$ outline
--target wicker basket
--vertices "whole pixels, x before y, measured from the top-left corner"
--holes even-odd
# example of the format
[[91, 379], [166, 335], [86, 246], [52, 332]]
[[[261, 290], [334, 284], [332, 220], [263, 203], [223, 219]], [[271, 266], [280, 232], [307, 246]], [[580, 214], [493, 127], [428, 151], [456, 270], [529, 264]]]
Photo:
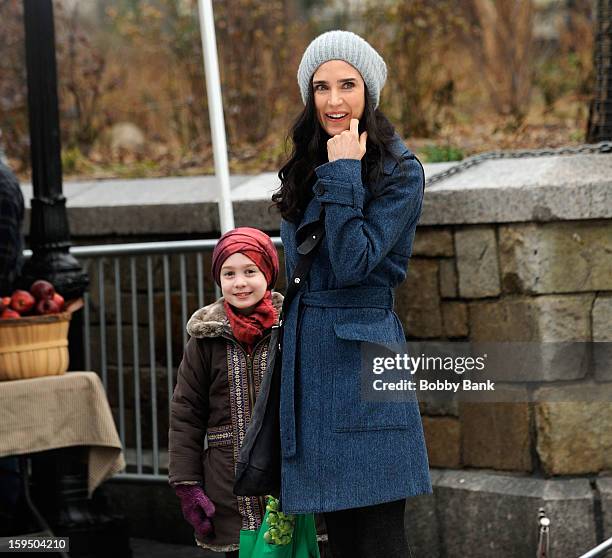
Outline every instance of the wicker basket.
[[68, 331], [72, 313], [67, 311], [61, 313], [0, 320], [0, 381], [24, 379], [43, 376], [60, 375], [65, 373], [68, 367]]

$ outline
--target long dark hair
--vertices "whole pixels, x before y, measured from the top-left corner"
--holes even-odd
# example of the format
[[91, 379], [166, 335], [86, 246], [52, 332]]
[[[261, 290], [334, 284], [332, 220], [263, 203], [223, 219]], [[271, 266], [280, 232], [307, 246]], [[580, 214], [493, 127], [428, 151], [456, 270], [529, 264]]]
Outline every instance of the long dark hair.
[[[327, 162], [327, 141], [330, 137], [321, 126], [316, 115], [313, 87], [311, 81], [309, 96], [305, 107], [295, 120], [285, 141], [293, 143], [291, 155], [278, 174], [281, 184], [280, 188], [272, 195], [272, 200], [284, 219], [298, 224], [304, 211], [313, 196], [311, 189], [316, 180], [315, 168]], [[365, 87], [365, 110], [359, 125], [359, 134], [367, 130], [366, 154], [362, 160], [362, 183], [373, 186], [380, 180], [383, 170], [383, 160], [395, 131], [393, 125], [381, 111], [375, 108]]]

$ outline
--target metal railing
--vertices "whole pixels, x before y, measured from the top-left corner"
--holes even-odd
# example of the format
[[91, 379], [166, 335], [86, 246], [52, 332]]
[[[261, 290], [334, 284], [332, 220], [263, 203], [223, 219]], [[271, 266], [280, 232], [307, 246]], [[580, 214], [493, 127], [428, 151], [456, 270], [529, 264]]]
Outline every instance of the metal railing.
[[[550, 528], [551, 522], [547, 516], [544, 508], [539, 508], [538, 513], [538, 540], [536, 554], [536, 558], [551, 558]], [[578, 557], [581, 558], [600, 558], [608, 554], [612, 549], [612, 538], [610, 538]]]
[[579, 558], [599, 558], [609, 554], [609, 552], [612, 551], [612, 538], [610, 538], [605, 541], [581, 556]]
[[[205, 304], [205, 295], [208, 290], [211, 302], [221, 294], [209, 272], [205, 273], [205, 256], [210, 256], [217, 239], [119, 244], [71, 247], [70, 251], [87, 270], [90, 278], [90, 290], [84, 294], [83, 323], [83, 345], [85, 368], [99, 373], [110, 403], [125, 454], [127, 469], [116, 478], [147, 481], [167, 481], [167, 428], [170, 416], [169, 403], [173, 393], [177, 367], [182, 357], [182, 349], [189, 340], [185, 325], [191, 313]], [[273, 237], [274, 244], [280, 248], [282, 244], [279, 237]], [[25, 250], [24, 257], [31, 257], [31, 251]], [[163, 312], [163, 324], [160, 328], [160, 316]], [[178, 274], [172, 275], [172, 269], [178, 269]]]

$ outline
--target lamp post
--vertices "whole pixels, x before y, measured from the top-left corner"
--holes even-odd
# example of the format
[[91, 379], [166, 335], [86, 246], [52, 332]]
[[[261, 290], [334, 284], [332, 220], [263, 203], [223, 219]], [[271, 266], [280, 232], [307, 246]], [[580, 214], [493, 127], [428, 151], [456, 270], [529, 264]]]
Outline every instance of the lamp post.
[[69, 252], [70, 235], [66, 209], [66, 200], [62, 193], [62, 173], [54, 30], [52, 1], [48, 0], [24, 0], [24, 9], [29, 125], [31, 149], [33, 196], [31, 203], [30, 243], [33, 253], [32, 258], [25, 264], [23, 274], [24, 285], [40, 277], [49, 280], [66, 299], [81, 297], [88, 284], [88, 278], [79, 263]]
[[[20, 282], [27, 289], [36, 278], [48, 279], [66, 299], [81, 297], [88, 285], [88, 277], [78, 262], [70, 253], [70, 234], [66, 210], [66, 200], [62, 193], [62, 173], [53, 10], [52, 0], [23, 0], [24, 12], [29, 124], [34, 198], [31, 203], [30, 245], [34, 254], [25, 265]], [[32, 455], [32, 493], [36, 503], [56, 535], [71, 537], [71, 556], [94, 557], [111, 555], [119, 557], [131, 557], [125, 519], [94, 511], [87, 493], [87, 448], [78, 446], [47, 451]], [[73, 316], [69, 338], [71, 369], [82, 369], [82, 323], [79, 311]]]

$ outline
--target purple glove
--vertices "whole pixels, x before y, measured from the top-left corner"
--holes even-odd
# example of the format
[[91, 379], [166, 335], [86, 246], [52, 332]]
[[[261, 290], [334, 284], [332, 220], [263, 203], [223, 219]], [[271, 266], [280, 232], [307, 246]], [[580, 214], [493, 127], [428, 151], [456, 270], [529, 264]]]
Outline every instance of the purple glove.
[[184, 518], [193, 526], [196, 534], [199, 538], [203, 538], [207, 536], [214, 536], [214, 529], [211, 520], [215, 514], [215, 507], [211, 500], [208, 498], [201, 487], [197, 485], [192, 485], [180, 484], [175, 486], [175, 491], [181, 502], [181, 507]]

